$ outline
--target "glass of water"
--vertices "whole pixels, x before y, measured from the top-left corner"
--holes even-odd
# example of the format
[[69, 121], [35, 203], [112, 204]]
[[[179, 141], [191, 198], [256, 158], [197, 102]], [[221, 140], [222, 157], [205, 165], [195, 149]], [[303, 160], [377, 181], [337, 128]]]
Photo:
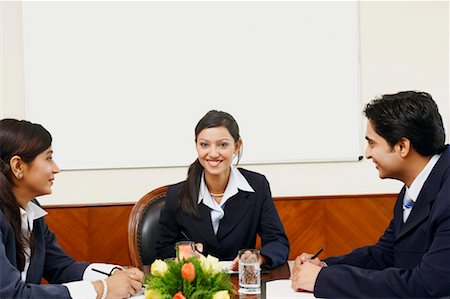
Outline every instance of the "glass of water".
[[183, 259], [187, 260], [188, 259], [195, 256], [195, 243], [192, 241], [180, 241], [175, 244], [176, 254], [178, 261], [180, 261]]
[[243, 249], [238, 251], [239, 279], [239, 293], [246, 294], [261, 294], [261, 283], [260, 260], [260, 251], [257, 249]]

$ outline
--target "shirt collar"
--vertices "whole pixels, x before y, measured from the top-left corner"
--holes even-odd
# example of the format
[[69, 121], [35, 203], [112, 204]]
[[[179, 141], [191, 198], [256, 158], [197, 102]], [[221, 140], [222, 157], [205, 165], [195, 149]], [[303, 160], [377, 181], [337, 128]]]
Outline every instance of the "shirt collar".
[[232, 194], [235, 190], [236, 191], [233, 195], [237, 193], [239, 189], [240, 190], [250, 192], [255, 192], [246, 179], [238, 169], [234, 166], [232, 166], [231, 169], [230, 174], [230, 178], [229, 182], [227, 186], [226, 192], [227, 194], [228, 188]]
[[33, 228], [33, 221], [43, 217], [48, 214], [48, 213], [36, 204], [32, 202], [29, 202], [25, 208], [20, 207], [20, 213], [22, 221], [22, 226], [26, 228], [29, 228], [32, 232]]
[[[239, 190], [250, 192], [255, 192], [246, 179], [241, 173], [235, 166], [231, 166], [230, 171], [230, 175], [228, 183], [223, 196], [221, 204], [223, 205], [227, 199], [237, 194]], [[204, 204], [212, 208], [209, 204], [209, 200], [215, 202], [211, 197], [204, 178], [204, 172], [202, 175], [198, 199], [198, 205], [203, 199]]]
[[427, 164], [419, 174], [414, 180], [410, 187], [406, 187], [406, 192], [408, 197], [414, 202], [416, 202], [418, 196], [425, 182], [439, 159], [441, 155], [439, 154], [435, 154], [437, 155], [433, 155]]

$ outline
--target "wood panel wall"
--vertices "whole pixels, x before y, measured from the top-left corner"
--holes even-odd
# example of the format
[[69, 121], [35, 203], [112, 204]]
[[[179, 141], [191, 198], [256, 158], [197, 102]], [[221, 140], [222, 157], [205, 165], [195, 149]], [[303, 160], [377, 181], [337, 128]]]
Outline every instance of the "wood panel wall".
[[[309, 197], [280, 197], [274, 198], [275, 204], [288, 236], [291, 245], [290, 260], [303, 252], [313, 253], [323, 246], [324, 251], [321, 255], [322, 258], [346, 253], [353, 249], [361, 246], [375, 243], [384, 231], [392, 217], [396, 194], [382, 194], [380, 195], [319, 196]], [[131, 261], [128, 248], [128, 234], [127, 230], [128, 220], [133, 204], [116, 204], [114, 205], [79, 206], [48, 206], [44, 207], [48, 213], [46, 220], [50, 228], [55, 234], [59, 243], [69, 255], [80, 261], [101, 262], [130, 265]]]

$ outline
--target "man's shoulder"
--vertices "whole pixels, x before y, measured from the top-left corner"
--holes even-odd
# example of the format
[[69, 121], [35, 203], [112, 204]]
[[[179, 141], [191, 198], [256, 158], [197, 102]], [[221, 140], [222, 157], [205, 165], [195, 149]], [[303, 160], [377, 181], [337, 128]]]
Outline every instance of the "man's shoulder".
[[437, 162], [430, 176], [438, 179], [441, 180], [441, 179], [445, 181], [450, 179], [450, 148], [447, 144], [444, 150], [441, 154], [441, 156]]
[[444, 146], [444, 150], [442, 151], [441, 155], [448, 164], [450, 160], [450, 145], [448, 144]]

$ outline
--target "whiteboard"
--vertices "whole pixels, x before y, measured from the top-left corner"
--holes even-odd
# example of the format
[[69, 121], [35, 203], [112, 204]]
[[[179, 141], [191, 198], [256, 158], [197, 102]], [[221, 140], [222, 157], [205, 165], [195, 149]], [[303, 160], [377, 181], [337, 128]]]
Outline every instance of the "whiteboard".
[[27, 119], [43, 124], [52, 134], [56, 160], [62, 169], [90, 169], [182, 166], [190, 164], [196, 157], [194, 142], [194, 126], [209, 109], [228, 111], [239, 123], [244, 144], [243, 164], [277, 163], [356, 160], [361, 153], [362, 143], [361, 128], [362, 124], [361, 103], [359, 92], [359, 57], [358, 2], [245, 2], [235, 1], [169, 2], [96, 2], [84, 1], [38, 2], [23, 2], [24, 59]]

